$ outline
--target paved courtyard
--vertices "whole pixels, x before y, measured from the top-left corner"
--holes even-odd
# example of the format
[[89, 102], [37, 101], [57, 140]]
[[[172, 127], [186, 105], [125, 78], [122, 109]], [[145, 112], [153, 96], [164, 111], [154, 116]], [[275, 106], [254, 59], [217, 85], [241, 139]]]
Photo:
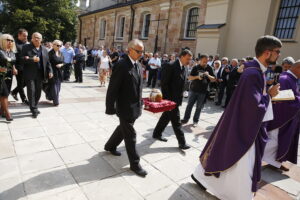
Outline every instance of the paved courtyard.
[[[40, 107], [41, 113], [37, 119], [33, 119], [27, 107], [11, 99], [11, 109], [14, 119], [12, 123], [7, 123], [4, 118], [0, 120], [0, 200], [7, 200], [138, 200], [142, 199], [153, 200], [215, 200], [215, 198], [199, 189], [195, 183], [191, 180], [190, 176], [199, 162], [198, 158], [208, 138], [222, 113], [221, 109], [214, 106], [211, 102], [207, 103], [201, 115], [200, 127], [194, 128], [190, 125], [184, 127], [187, 143], [193, 147], [185, 152], [179, 150], [177, 141], [169, 124], [164, 134], [168, 139], [167, 143], [155, 141], [151, 138], [153, 129], [159, 119], [159, 114], [154, 114], [144, 111], [142, 116], [136, 122], [135, 127], [138, 133], [137, 140], [138, 151], [141, 156], [141, 164], [149, 173], [146, 178], [139, 177], [129, 170], [128, 161], [123, 142], [119, 149], [122, 151], [122, 157], [113, 156], [103, 150], [105, 143], [118, 124], [118, 117], [105, 115], [105, 102], [106, 88], [100, 88], [97, 76], [88, 69], [84, 73], [84, 83], [62, 83], [61, 104], [56, 108], [42, 96]], [[287, 173], [282, 173], [264, 166], [262, 175], [263, 179], [260, 189], [256, 195], [255, 200], [271, 200], [300, 199], [300, 167], [291, 165], [291, 170]], [[149, 95], [149, 89], [144, 89], [144, 96]], [[181, 109], [181, 115], [186, 107], [186, 100]]]

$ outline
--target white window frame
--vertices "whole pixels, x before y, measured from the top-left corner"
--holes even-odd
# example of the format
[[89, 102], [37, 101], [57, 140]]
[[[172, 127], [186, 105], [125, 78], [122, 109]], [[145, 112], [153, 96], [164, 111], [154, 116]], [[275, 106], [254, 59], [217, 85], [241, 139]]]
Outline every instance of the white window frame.
[[195, 7], [192, 7], [188, 9], [187, 8], [186, 15], [185, 25], [184, 34], [184, 39], [196, 39], [196, 35], [195, 37], [187, 37], [188, 22], [190, 13], [191, 10], [195, 8], [198, 8], [198, 21], [200, 16], [200, 15], [199, 11], [200, 13], [200, 8], [197, 6], [193, 6]]
[[[118, 21], [117, 25], [118, 23], [117, 30], [116, 39], [122, 40], [124, 38], [125, 30], [125, 26], [126, 20], [125, 16], [120, 16], [118, 17]], [[121, 36], [121, 24], [123, 17], [124, 19], [124, 23], [123, 32], [123, 36]]]
[[[103, 19], [100, 19], [100, 24], [99, 28], [100, 26], [99, 35], [100, 40], [101, 39], [105, 39], [106, 35], [107, 24], [107, 20], [105, 18], [101, 18]], [[104, 32], [104, 36], [102, 35], [103, 33], [103, 23], [105, 22]]]
[[[143, 21], [141, 34], [141, 38], [144, 39], [148, 39], [150, 30], [151, 18], [151, 14], [149, 13], [145, 13], [143, 16]], [[149, 27], [148, 36], [145, 36], [146, 21], [146, 16], [147, 16], [150, 15], [150, 22]]]

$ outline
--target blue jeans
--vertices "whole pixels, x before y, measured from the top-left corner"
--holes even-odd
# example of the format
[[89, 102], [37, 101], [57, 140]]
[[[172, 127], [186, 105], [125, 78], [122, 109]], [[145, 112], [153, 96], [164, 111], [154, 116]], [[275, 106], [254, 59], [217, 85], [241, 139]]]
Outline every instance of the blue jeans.
[[184, 117], [183, 121], [184, 120], [188, 121], [189, 120], [191, 115], [192, 109], [195, 103], [197, 102], [196, 106], [196, 110], [194, 114], [193, 121], [194, 123], [198, 123], [199, 121], [201, 111], [203, 107], [205, 101], [206, 95], [205, 93], [202, 93], [190, 91], [189, 94], [188, 105], [187, 105]]

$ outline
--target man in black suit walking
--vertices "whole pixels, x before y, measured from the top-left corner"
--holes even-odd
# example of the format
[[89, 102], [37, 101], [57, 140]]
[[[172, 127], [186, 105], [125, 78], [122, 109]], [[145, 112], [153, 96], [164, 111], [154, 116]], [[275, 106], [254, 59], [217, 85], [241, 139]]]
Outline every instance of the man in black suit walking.
[[25, 83], [23, 73], [23, 64], [22, 49], [24, 45], [28, 43], [27, 40], [28, 34], [27, 30], [23, 29], [19, 29], [18, 32], [18, 36], [16, 42], [17, 53], [16, 54], [16, 67], [18, 71], [18, 74], [16, 75], [17, 85], [15, 89], [11, 92], [13, 98], [17, 101], [18, 101], [18, 92], [20, 96], [23, 103], [28, 105], [28, 101], [24, 92]]
[[39, 32], [32, 33], [32, 39], [30, 44], [24, 45], [22, 51], [22, 55], [24, 59], [24, 77], [26, 84], [27, 88], [27, 92], [29, 103], [30, 109], [32, 113], [33, 118], [36, 118], [40, 112], [37, 107], [41, 94], [42, 86], [43, 82], [49, 78], [53, 77], [52, 69], [50, 65], [47, 49], [41, 45], [42, 40], [42, 36]]
[[138, 62], [144, 50], [144, 44], [139, 40], [135, 39], [128, 43], [129, 54], [122, 59], [114, 65], [114, 70], [112, 74], [107, 92], [106, 101], [106, 114], [112, 115], [115, 114], [119, 117], [120, 123], [108, 141], [105, 145], [104, 149], [116, 156], [121, 156], [120, 152], [116, 150], [118, 145], [124, 140], [130, 164], [130, 169], [138, 175], [144, 177], [148, 174], [139, 164], [140, 159], [136, 149], [136, 132], [133, 126], [136, 119], [141, 115], [142, 107], [142, 70], [141, 66]]
[[191, 60], [193, 55], [191, 51], [186, 49], [181, 52], [179, 59], [172, 63], [166, 65], [162, 70], [161, 88], [162, 90], [163, 98], [176, 102], [176, 108], [170, 111], [164, 112], [160, 118], [154, 130], [153, 134], [153, 138], [162, 141], [167, 142], [167, 139], [162, 137], [162, 133], [171, 120], [172, 126], [179, 144], [179, 148], [184, 150], [190, 148], [186, 143], [185, 139], [184, 134], [181, 128], [180, 115], [179, 107], [182, 103], [184, 88], [187, 76], [187, 72], [184, 67], [187, 66]]

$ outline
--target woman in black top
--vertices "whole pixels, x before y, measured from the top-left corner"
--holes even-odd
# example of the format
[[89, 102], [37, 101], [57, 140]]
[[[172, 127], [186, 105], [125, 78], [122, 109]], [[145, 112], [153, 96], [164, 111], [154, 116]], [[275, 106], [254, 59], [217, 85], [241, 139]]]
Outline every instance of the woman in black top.
[[53, 100], [54, 107], [59, 105], [59, 94], [61, 87], [61, 83], [63, 79], [63, 76], [62, 67], [64, 64], [64, 59], [62, 54], [60, 51], [60, 47], [62, 47], [62, 42], [58, 40], [55, 40], [53, 43], [53, 48], [49, 53], [49, 58], [53, 72], [53, 77], [50, 81], [49, 79], [50, 85], [50, 89], [51, 97]]
[[17, 70], [16, 70], [14, 65], [16, 60], [15, 55], [16, 49], [13, 37], [11, 35], [7, 34], [3, 34], [0, 38], [0, 95], [1, 109], [1, 113], [2, 117], [5, 117], [7, 121], [12, 121], [13, 119], [9, 111], [8, 106], [8, 97], [11, 91], [12, 79], [13, 74], [17, 74]]

